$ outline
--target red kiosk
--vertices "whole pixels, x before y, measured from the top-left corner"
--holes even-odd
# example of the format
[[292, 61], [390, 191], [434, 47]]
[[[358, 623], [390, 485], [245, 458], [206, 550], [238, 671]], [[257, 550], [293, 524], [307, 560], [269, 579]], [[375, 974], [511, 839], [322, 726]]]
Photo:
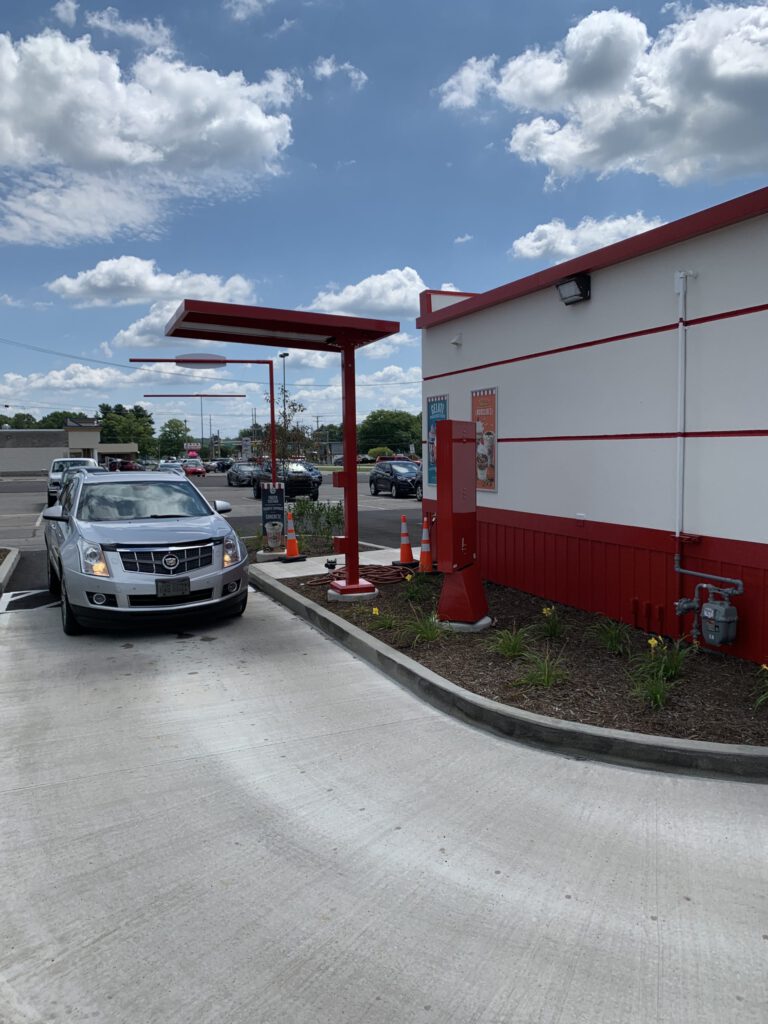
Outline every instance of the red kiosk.
[[165, 334], [169, 337], [339, 353], [341, 359], [342, 381], [344, 471], [334, 474], [334, 483], [344, 487], [345, 535], [333, 539], [336, 552], [345, 555], [345, 579], [330, 583], [331, 590], [339, 600], [367, 599], [377, 594], [374, 585], [359, 576], [355, 370], [355, 353], [358, 348], [399, 332], [400, 326], [398, 322], [195, 300], [184, 300], [166, 327]]

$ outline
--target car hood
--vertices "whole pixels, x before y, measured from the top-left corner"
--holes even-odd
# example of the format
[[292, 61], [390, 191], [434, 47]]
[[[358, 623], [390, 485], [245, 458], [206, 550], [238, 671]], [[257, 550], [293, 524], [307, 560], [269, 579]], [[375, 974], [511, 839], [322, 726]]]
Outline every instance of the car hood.
[[172, 519], [127, 521], [121, 522], [112, 521], [95, 523], [78, 521], [79, 531], [86, 540], [105, 546], [124, 545], [142, 546], [183, 544], [198, 541], [222, 538], [233, 532], [230, 525], [219, 515]]

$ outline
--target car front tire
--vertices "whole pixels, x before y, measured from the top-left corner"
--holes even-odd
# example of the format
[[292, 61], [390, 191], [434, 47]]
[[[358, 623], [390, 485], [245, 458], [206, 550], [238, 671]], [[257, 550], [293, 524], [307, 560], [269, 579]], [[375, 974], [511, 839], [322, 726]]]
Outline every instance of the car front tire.
[[61, 615], [63, 632], [69, 636], [79, 635], [84, 631], [74, 614], [66, 593], [66, 586], [64, 582], [63, 574], [59, 576], [61, 587]]
[[314, 489], [310, 494], [309, 496], [311, 501], [318, 501], [319, 497], [319, 491], [318, 489]]
[[227, 480], [227, 485], [230, 487], [234, 486], [233, 485], [232, 480], [231, 480], [228, 475]]
[[375, 482], [371, 481], [369, 485], [369, 487], [371, 495], [376, 495], [377, 493], [377, 488]]
[[390, 489], [390, 493], [392, 498], [397, 498], [398, 496], [398, 492], [397, 488], [395, 484], [392, 484], [391, 488]]
[[421, 502], [423, 498], [423, 487], [421, 484], [417, 484], [415, 492], [416, 500]]

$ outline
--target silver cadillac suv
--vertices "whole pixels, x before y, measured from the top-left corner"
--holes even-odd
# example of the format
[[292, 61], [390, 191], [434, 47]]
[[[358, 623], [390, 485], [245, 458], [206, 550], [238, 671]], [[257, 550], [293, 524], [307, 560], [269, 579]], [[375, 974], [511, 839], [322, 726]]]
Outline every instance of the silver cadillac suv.
[[63, 631], [70, 635], [81, 632], [83, 626], [147, 621], [186, 614], [242, 614], [247, 604], [247, 551], [235, 532], [219, 513], [232, 510], [228, 502], [216, 501], [211, 505], [190, 481], [171, 473], [128, 472], [120, 474], [78, 474], [67, 483], [56, 505], [43, 511], [49, 590], [60, 597]]

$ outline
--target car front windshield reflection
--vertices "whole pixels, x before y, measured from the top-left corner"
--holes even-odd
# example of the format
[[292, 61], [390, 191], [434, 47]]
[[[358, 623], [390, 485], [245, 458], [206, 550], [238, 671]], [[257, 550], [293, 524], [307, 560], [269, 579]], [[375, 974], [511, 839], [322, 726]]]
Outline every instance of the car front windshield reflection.
[[212, 515], [210, 509], [195, 489], [185, 481], [173, 482], [169, 481], [123, 482], [117, 480], [99, 485], [84, 485], [78, 507], [77, 518], [86, 522], [121, 521], [160, 518], [186, 518]]

